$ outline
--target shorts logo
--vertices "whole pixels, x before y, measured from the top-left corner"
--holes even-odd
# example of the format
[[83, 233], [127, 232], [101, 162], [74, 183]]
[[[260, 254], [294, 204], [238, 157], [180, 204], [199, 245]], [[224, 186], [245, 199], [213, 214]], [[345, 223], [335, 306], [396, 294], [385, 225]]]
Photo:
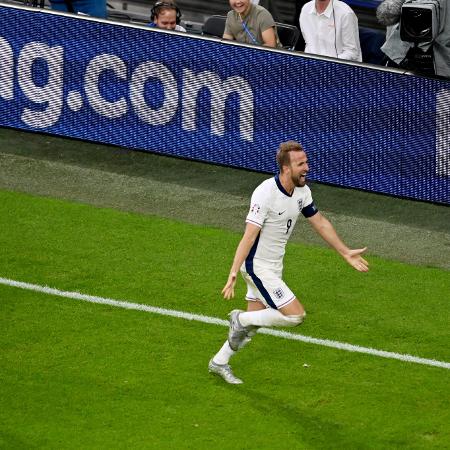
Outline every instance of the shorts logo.
[[256, 204], [253, 204], [251, 208], [251, 212], [255, 214], [258, 214], [260, 210], [260, 205]]
[[274, 296], [279, 300], [281, 300], [284, 296], [285, 295], [283, 290], [282, 288], [278, 288], [273, 291]]
[[301, 199], [299, 199], [297, 200], [299, 212], [301, 212], [303, 207], [303, 200]]

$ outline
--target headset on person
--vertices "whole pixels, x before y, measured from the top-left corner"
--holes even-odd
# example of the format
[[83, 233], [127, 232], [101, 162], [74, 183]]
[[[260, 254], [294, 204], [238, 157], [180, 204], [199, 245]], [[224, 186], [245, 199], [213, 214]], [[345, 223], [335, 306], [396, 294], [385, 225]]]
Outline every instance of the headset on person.
[[182, 15], [181, 11], [176, 4], [169, 1], [157, 1], [154, 5], [151, 10], [151, 16], [150, 18], [153, 23], [160, 10], [165, 8], [170, 9], [174, 9], [176, 12], [176, 24], [179, 25], [181, 21], [181, 17]]

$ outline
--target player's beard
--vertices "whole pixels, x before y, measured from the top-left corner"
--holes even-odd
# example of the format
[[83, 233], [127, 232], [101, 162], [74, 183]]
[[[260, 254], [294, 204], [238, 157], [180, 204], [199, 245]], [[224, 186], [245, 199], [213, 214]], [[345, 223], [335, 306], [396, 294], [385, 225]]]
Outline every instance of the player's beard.
[[291, 179], [293, 183], [296, 187], [304, 187], [306, 184], [306, 179], [307, 175], [306, 173], [303, 175], [299, 175], [296, 177], [294, 178], [293, 176]]

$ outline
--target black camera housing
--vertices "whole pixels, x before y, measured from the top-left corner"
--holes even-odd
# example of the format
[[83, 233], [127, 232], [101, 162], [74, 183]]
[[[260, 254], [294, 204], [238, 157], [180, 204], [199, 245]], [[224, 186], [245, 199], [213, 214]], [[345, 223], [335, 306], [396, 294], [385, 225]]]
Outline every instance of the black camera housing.
[[440, 6], [438, 0], [407, 0], [402, 6], [400, 22], [400, 37], [402, 41], [417, 43], [431, 43], [435, 39], [439, 32]]

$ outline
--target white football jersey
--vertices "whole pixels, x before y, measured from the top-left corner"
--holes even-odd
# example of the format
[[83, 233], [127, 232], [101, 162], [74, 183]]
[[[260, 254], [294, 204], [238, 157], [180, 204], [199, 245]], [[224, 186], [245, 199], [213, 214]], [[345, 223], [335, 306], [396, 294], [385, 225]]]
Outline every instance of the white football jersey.
[[286, 244], [291, 235], [300, 212], [306, 217], [311, 217], [318, 212], [313, 202], [311, 192], [308, 186], [294, 188], [292, 195], [286, 192], [279, 180], [278, 175], [273, 178], [267, 179], [256, 188], [252, 195], [250, 209], [245, 222], [261, 227], [260, 233], [243, 265], [242, 269], [250, 273], [259, 269], [263, 270], [268, 269], [281, 275]]

